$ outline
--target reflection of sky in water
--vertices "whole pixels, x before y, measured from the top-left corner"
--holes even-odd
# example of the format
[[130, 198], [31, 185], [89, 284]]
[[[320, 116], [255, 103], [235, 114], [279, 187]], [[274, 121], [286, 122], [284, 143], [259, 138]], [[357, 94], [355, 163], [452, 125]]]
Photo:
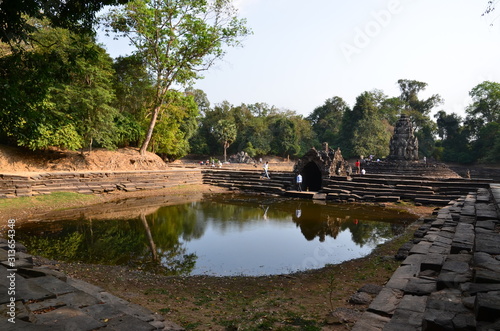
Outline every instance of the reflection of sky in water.
[[[227, 224], [222, 232], [217, 222], [208, 222], [203, 237], [185, 243], [188, 253], [194, 253], [198, 256], [196, 266], [191, 274], [197, 275], [201, 274], [216, 275], [256, 275], [289, 273], [295, 271], [319, 268], [329, 264], [334, 264], [364, 256], [370, 253], [373, 248], [371, 244], [360, 246], [353, 242], [349, 229], [340, 232], [336, 239], [327, 236], [324, 242], [320, 242], [318, 238], [308, 242], [290, 217], [289, 222], [277, 221], [271, 219], [246, 222], [243, 228], [239, 224]], [[385, 240], [381, 238], [380, 243]]]

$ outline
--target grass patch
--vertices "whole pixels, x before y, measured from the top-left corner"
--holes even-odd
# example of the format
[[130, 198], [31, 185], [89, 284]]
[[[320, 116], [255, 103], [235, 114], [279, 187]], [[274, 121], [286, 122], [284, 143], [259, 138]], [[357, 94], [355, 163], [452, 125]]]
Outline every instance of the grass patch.
[[71, 192], [55, 192], [51, 194], [28, 197], [22, 197], [6, 199], [0, 199], [0, 212], [9, 209], [16, 209], [41, 208], [51, 207], [54, 210], [61, 210], [80, 203], [97, 200], [95, 195], [87, 195]]

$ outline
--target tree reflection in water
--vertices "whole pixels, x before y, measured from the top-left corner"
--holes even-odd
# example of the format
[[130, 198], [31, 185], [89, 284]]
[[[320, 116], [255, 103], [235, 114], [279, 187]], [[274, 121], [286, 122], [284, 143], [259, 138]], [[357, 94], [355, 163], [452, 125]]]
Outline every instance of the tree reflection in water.
[[[350, 231], [352, 240], [360, 246], [376, 243], [378, 238], [391, 238], [402, 233], [406, 226], [405, 222], [397, 222], [387, 215], [384, 223], [374, 222], [370, 222], [374, 217], [366, 214], [365, 207], [362, 209], [358, 208], [357, 212], [353, 213], [354, 217], [350, 215], [337, 216], [338, 214], [332, 214], [332, 210], [331, 206], [318, 204], [313, 204], [309, 203], [304, 205], [299, 203], [293, 220], [297, 225], [306, 239], [310, 241], [318, 237], [320, 242], [324, 242], [327, 235], [335, 239], [339, 234], [347, 229]], [[350, 209], [357, 209], [354, 205]], [[363, 213], [358, 212], [363, 211]]]
[[[267, 249], [281, 260], [287, 254], [299, 254], [301, 242], [289, 243], [298, 238], [290, 232], [290, 225], [298, 227], [305, 238], [302, 242], [313, 241], [318, 238], [320, 243], [333, 239], [348, 230], [352, 241], [359, 247], [374, 246], [401, 233], [408, 223], [416, 219], [413, 215], [373, 206], [328, 204], [309, 201], [257, 196], [227, 195], [212, 195], [200, 201], [161, 207], [157, 207], [153, 212], [139, 209], [131, 213], [130, 219], [101, 219], [96, 215], [87, 215], [83, 218], [58, 221], [31, 222], [20, 225], [16, 233], [18, 239], [26, 244], [32, 253], [54, 259], [90, 263], [128, 265], [132, 267], [150, 268], [157, 272], [182, 275], [192, 274], [198, 264], [205, 264], [198, 260], [200, 255], [209, 260], [214, 258], [209, 251], [223, 239], [232, 236], [241, 236], [223, 249], [235, 255], [251, 254], [258, 249], [250, 247], [236, 247], [245, 244], [243, 239], [256, 233], [258, 237], [250, 241], [258, 248]], [[214, 240], [196, 252], [191, 249], [193, 245], [210, 239]], [[290, 248], [276, 247], [265, 238], [272, 238], [281, 246], [291, 245], [296, 251], [292, 253]], [[237, 256], [238, 261], [252, 260], [249, 256]]]

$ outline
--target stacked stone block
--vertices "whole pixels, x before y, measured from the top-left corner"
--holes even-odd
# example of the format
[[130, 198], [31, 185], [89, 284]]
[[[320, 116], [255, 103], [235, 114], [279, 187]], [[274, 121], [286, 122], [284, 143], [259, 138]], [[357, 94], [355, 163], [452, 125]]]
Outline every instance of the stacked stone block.
[[403, 262], [352, 330], [382, 330], [386, 331], [399, 330], [500, 330], [500, 222], [497, 204], [500, 200], [500, 187], [492, 185], [492, 189], [480, 189], [452, 202], [438, 212], [435, 218], [425, 220], [421, 227], [416, 231], [412, 242], [404, 246], [397, 255]]
[[[8, 240], [0, 238], [0, 277], [4, 279], [13, 274], [15, 278], [10, 285], [6, 282], [2, 282], [0, 286], [0, 329], [5, 330], [122, 330], [172, 330], [183, 330], [181, 327], [142, 307], [131, 303], [112, 295], [101, 288], [70, 277], [47, 266], [35, 266], [31, 255], [27, 254], [26, 249], [23, 245], [15, 244], [15, 265], [7, 260]], [[7, 286], [15, 286], [15, 295], [8, 291]], [[14, 305], [9, 303], [15, 298]]]
[[41, 195], [48, 194], [55, 192], [74, 192], [86, 194], [103, 193], [107, 193], [120, 190], [128, 191], [160, 189], [182, 185], [201, 184], [203, 180], [200, 170], [193, 169], [171, 169], [173, 170], [155, 171], [121, 171], [99, 172], [60, 172], [38, 173], [24, 175], [12, 175], [6, 174], [0, 175], [0, 198], [6, 198]]

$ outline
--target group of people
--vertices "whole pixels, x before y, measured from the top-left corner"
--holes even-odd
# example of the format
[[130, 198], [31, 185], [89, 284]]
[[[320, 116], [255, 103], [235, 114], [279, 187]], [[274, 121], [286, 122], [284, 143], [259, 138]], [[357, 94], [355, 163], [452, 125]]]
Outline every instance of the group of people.
[[356, 174], [362, 174], [362, 175], [366, 174], [365, 168], [361, 169], [361, 162], [358, 160], [355, 162]]
[[[212, 160], [210, 163], [210, 160], [205, 161], [207, 162], [201, 161], [200, 162], [200, 166], [207, 166], [216, 167], [216, 163], [215, 160]], [[219, 159], [217, 162], [217, 167], [220, 168], [222, 167], [222, 163]]]

